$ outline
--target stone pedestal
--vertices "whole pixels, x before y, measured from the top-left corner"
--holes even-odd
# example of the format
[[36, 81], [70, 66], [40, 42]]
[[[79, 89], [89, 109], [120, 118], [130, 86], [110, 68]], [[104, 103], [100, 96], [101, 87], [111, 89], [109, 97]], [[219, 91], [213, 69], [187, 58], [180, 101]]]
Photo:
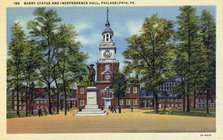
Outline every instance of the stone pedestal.
[[96, 87], [92, 86], [91, 87], [87, 87], [87, 103], [84, 110], [83, 108], [82, 111], [78, 111], [76, 114], [76, 116], [106, 116], [107, 114], [104, 110], [98, 109], [97, 98], [97, 93], [98, 89]]

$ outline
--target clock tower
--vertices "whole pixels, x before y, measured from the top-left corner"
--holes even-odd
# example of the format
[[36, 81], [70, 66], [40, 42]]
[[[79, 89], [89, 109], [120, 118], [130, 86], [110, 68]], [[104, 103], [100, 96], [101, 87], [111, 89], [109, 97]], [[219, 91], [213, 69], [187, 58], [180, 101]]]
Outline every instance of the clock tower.
[[97, 62], [97, 82], [110, 82], [112, 75], [113, 77], [114, 72], [118, 71], [119, 67], [119, 63], [116, 59], [116, 47], [114, 42], [113, 41], [113, 37], [114, 33], [110, 27], [109, 17], [108, 13], [109, 11], [107, 7], [107, 19], [105, 24], [105, 28], [103, 32], [102, 33], [102, 41], [99, 46], [99, 52], [100, 54], [99, 59]]

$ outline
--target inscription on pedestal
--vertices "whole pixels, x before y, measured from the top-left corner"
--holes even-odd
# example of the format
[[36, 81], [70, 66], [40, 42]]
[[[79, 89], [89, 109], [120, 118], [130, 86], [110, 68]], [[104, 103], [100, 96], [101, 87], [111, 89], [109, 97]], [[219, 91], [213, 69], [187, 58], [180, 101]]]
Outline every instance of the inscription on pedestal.
[[87, 105], [97, 105], [97, 97], [96, 99], [97, 95], [97, 92], [90, 91], [92, 92], [87, 92]]

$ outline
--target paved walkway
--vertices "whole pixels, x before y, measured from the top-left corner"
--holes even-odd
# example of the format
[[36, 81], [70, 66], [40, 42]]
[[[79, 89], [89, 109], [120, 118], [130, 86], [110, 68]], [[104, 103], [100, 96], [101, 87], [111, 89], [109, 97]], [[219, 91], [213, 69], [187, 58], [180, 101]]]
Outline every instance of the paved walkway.
[[7, 132], [10, 133], [96, 133], [123, 132], [127, 133], [138, 132], [216, 132], [215, 125], [216, 119], [209, 117], [201, 117], [179, 116], [170, 115], [148, 114], [142, 113], [147, 110], [135, 110], [133, 113], [128, 110], [124, 110], [121, 114], [109, 112], [109, 115], [105, 117], [78, 117], [74, 115], [75, 110], [68, 112], [68, 116], [64, 116], [63, 111], [58, 115], [51, 115], [39, 117], [37, 116], [25, 118], [17, 118], [7, 119]]

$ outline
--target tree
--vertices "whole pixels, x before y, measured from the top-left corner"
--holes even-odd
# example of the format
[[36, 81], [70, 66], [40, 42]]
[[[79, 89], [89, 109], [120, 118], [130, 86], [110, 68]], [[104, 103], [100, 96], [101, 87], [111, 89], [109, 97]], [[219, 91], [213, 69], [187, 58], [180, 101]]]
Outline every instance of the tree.
[[[192, 93], [193, 89], [198, 81], [196, 81], [197, 77], [201, 77], [204, 76], [203, 73], [199, 73], [197, 70], [203, 71], [202, 67], [199, 67], [199, 63], [202, 65], [206, 62], [202, 63], [201, 59], [205, 55], [201, 54], [204, 52], [203, 49], [203, 45], [201, 40], [201, 36], [199, 26], [198, 18], [195, 13], [196, 13], [196, 9], [191, 6], [184, 6], [179, 9], [181, 12], [179, 16], [177, 17], [178, 29], [175, 35], [176, 43], [177, 41], [177, 48], [176, 55], [177, 57], [175, 62], [175, 66], [177, 74], [178, 75], [182, 78], [182, 82], [184, 82], [186, 86], [185, 86], [187, 106], [186, 107], [186, 111], [189, 112], [190, 110], [190, 94]], [[199, 55], [200, 57], [199, 59], [198, 57]]]
[[24, 49], [26, 45], [27, 47], [27, 43], [24, 31], [23, 32], [22, 27], [20, 23], [15, 23], [11, 29], [12, 37], [12, 38], [9, 45], [9, 57], [7, 61], [7, 67], [8, 65], [7, 73], [7, 77], [8, 85], [11, 83], [15, 83], [16, 96], [17, 96], [16, 100], [17, 104], [17, 116], [19, 116], [19, 96], [22, 96], [18, 94], [20, 89], [19, 85], [23, 76], [23, 71], [22, 73], [23, 65], [23, 59]]
[[51, 85], [54, 80], [53, 77], [53, 71], [55, 68], [53, 61], [56, 54], [55, 39], [55, 33], [58, 27], [58, 23], [62, 20], [58, 16], [55, 10], [47, 10], [44, 8], [38, 8], [34, 11], [33, 15], [35, 16], [35, 19], [29, 22], [28, 25], [28, 29], [30, 29], [30, 34], [32, 38], [36, 41], [36, 50], [38, 50], [37, 54], [36, 56], [39, 61], [37, 66], [40, 73], [43, 79], [43, 82], [47, 85], [48, 93], [49, 109], [49, 113], [52, 114], [51, 107]]
[[29, 41], [27, 41], [27, 44], [25, 48], [24, 47], [23, 60], [23, 70], [24, 80], [22, 81], [26, 82], [26, 89], [27, 89], [25, 93], [26, 93], [25, 99], [26, 103], [26, 117], [27, 115], [27, 110], [28, 106], [27, 101], [28, 96], [32, 95], [31, 96], [31, 113], [34, 114], [33, 107], [33, 91], [31, 91], [31, 83], [34, 82], [34, 79], [38, 79], [39, 76], [37, 72], [36, 71], [37, 65], [36, 65], [38, 60], [36, 60], [35, 53], [36, 55], [36, 51], [34, 47], [33, 47], [35, 44], [33, 40]]
[[207, 51], [206, 50], [207, 62], [207, 66], [206, 73], [207, 79], [204, 86], [205, 86], [206, 96], [206, 113], [209, 113], [208, 102], [208, 96], [210, 93], [208, 92], [215, 92], [216, 82], [216, 29], [215, 22], [213, 17], [207, 10], [203, 10], [200, 19], [200, 24], [202, 36], [202, 40], [205, 47]]
[[154, 106], [155, 112], [158, 112], [158, 94], [156, 91], [156, 87], [162, 82], [166, 75], [168, 71], [168, 63], [170, 62], [171, 56], [170, 58], [171, 48], [171, 43], [170, 43], [173, 32], [174, 32], [173, 27], [173, 22], [169, 20], [163, 18], [159, 18], [158, 15], [154, 15], [149, 18], [146, 18], [142, 27], [140, 36], [134, 35], [128, 38], [127, 41], [129, 45], [123, 53], [124, 57], [131, 62], [139, 62], [134, 64], [139, 69], [142, 76], [141, 80], [143, 81], [147, 90], [148, 91], [152, 91], [154, 95]]
[[120, 98], [125, 96], [126, 88], [127, 84], [124, 74], [120, 73], [121, 72], [118, 72], [114, 73], [114, 74], [111, 81], [111, 85], [110, 87], [113, 91], [114, 97], [115, 95], [118, 99], [118, 107], [120, 104]]
[[75, 38], [77, 35], [74, 29], [74, 26], [70, 25], [63, 24], [58, 27], [58, 32], [56, 35], [56, 45], [57, 53], [55, 56], [56, 62], [57, 60], [56, 67], [57, 68], [59, 69], [58, 73], [57, 78], [55, 77], [55, 81], [57, 86], [57, 88], [59, 88], [57, 83], [58, 83], [57, 79], [62, 81], [61, 83], [62, 83], [63, 90], [65, 97], [65, 115], [67, 115], [67, 87], [70, 88], [69, 84], [73, 85], [73, 84], [79, 80], [78, 78], [80, 74], [81, 75], [84, 74], [85, 68], [85, 66], [83, 62], [86, 60], [87, 57], [88, 56], [79, 50], [80, 43], [75, 41]]

